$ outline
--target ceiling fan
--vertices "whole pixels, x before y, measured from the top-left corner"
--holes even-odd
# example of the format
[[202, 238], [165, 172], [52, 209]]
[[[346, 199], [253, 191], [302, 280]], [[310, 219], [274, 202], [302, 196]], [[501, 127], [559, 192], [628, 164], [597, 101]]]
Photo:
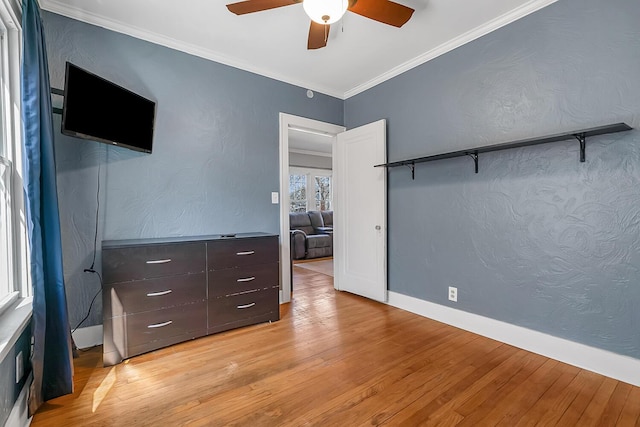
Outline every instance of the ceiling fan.
[[228, 10], [237, 15], [241, 15], [256, 12], [302, 3], [306, 13], [312, 19], [309, 31], [308, 42], [308, 49], [318, 49], [326, 46], [330, 27], [331, 24], [339, 20], [347, 10], [376, 21], [397, 27], [403, 26], [412, 16], [414, 9], [408, 7], [389, 0], [257, 0], [247, 0], [227, 5]]

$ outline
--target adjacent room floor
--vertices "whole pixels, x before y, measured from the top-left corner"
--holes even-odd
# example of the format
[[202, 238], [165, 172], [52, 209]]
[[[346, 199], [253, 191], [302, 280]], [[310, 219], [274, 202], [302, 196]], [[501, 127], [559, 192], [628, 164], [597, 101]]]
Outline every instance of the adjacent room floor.
[[[334, 273], [333, 268], [333, 257], [325, 258], [307, 260], [302, 260], [294, 261], [294, 265], [297, 267], [315, 272], [324, 274], [333, 277]], [[303, 284], [304, 280], [301, 280], [305, 277], [298, 274], [298, 283]]]
[[542, 425], [575, 426], [640, 425], [640, 388], [589, 372], [391, 307], [333, 289], [332, 277], [301, 266], [294, 266], [294, 294], [292, 303], [281, 306], [281, 321], [252, 326], [198, 339], [132, 358], [116, 366], [102, 368], [100, 346], [85, 352], [75, 362], [75, 394], [47, 402], [34, 417], [33, 426], [291, 426], [349, 426], [372, 425], [405, 426], [430, 425], [455, 426], [525, 426]]

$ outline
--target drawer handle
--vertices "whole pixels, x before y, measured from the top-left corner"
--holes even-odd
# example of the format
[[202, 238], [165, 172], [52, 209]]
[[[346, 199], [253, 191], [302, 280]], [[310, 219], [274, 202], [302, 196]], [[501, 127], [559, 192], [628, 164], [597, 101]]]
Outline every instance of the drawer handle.
[[167, 326], [173, 323], [171, 320], [168, 321], [156, 324], [148, 325], [147, 328], [160, 328], [166, 326]]
[[146, 261], [146, 264], [164, 264], [168, 263], [172, 261], [171, 259], [162, 259], [158, 260], [150, 260]]
[[240, 256], [251, 255], [255, 253], [255, 251], [246, 251], [244, 252], [237, 252], [236, 255]]
[[247, 278], [243, 278], [237, 279], [237, 282], [249, 282], [255, 280], [255, 277], [249, 277]]
[[149, 297], [161, 296], [166, 295], [172, 293], [172, 290], [167, 290], [163, 291], [150, 293], [147, 293], [146, 296]]
[[249, 304], [243, 305], [241, 305], [237, 306], [237, 309], [244, 309], [252, 307], [256, 305], [256, 303], [254, 302]]

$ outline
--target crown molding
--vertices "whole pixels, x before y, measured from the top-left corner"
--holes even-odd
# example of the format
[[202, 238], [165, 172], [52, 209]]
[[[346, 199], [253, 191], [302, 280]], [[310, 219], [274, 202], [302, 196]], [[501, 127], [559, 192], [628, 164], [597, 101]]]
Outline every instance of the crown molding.
[[94, 25], [123, 34], [226, 65], [303, 88], [308, 89], [344, 100], [356, 95], [422, 64], [500, 28], [556, 2], [558, 0], [532, 0], [527, 3], [461, 35], [378, 76], [343, 93], [331, 87], [323, 87], [313, 83], [270, 71], [252, 64], [216, 52], [212, 50], [181, 41], [134, 26], [87, 12], [76, 6], [70, 6], [55, 0], [40, 0], [41, 8], [76, 20]]
[[526, 16], [556, 2], [558, 0], [533, 0], [461, 35], [390, 70], [368, 81], [349, 90], [343, 94], [343, 99], [347, 99], [414, 68], [453, 50]]
[[319, 86], [311, 82], [295, 79], [288, 76], [272, 72], [252, 64], [216, 52], [208, 49], [178, 40], [128, 24], [106, 18], [97, 14], [89, 13], [76, 6], [70, 6], [55, 0], [40, 0], [42, 9], [64, 16], [86, 23], [94, 25], [116, 32], [146, 41], [209, 60], [256, 74], [306, 89], [308, 89], [344, 100], [343, 93], [332, 88]]

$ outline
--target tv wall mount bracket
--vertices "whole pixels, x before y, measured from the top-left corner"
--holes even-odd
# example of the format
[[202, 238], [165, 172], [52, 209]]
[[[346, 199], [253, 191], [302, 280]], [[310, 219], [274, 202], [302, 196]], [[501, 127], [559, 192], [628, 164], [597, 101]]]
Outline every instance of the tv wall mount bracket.
[[[64, 90], [56, 88], [51, 88], [50, 92], [54, 95], [58, 95], [63, 97], [66, 95], [65, 94]], [[61, 114], [62, 116], [63, 110], [62, 108], [61, 108], [54, 107], [53, 106], [52, 111], [54, 114]]]

